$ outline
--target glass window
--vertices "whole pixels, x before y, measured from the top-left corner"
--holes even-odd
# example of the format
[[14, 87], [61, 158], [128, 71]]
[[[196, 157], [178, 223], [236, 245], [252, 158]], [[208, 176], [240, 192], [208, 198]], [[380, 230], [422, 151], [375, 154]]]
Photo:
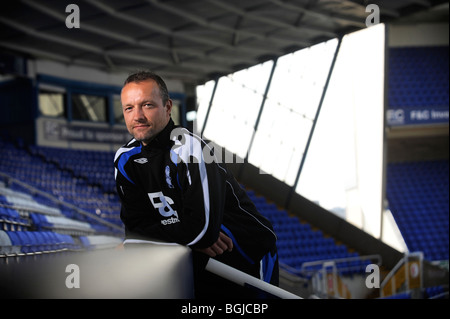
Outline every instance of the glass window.
[[203, 85], [196, 87], [197, 105], [197, 111], [195, 115], [194, 126], [194, 131], [199, 134], [201, 134], [203, 128], [210, 102], [212, 97], [215, 81], [211, 80], [213, 81], [209, 81]]
[[385, 32], [383, 23], [379, 25], [346, 35], [343, 40], [317, 124], [296, 191], [303, 196], [338, 215], [376, 237], [380, 236], [380, 228], [382, 200], [384, 113], [384, 54]]
[[295, 183], [295, 179], [300, 165], [324, 87], [335, 48], [338, 43], [335, 39], [321, 44], [283, 56], [278, 59], [261, 118], [249, 156], [249, 162], [258, 167], [264, 172], [270, 174], [291, 186]]
[[312, 121], [289, 108], [274, 102], [273, 100], [267, 100], [249, 157], [249, 162], [258, 167], [265, 173], [269, 174], [290, 185], [294, 184], [296, 175], [312, 125]]
[[254, 131], [254, 127], [262, 102], [262, 101], [272, 67], [274, 61], [271, 61], [243, 70], [219, 79], [219, 81], [204, 133], [205, 137], [223, 147], [242, 158], [246, 157], [252, 135]]
[[65, 118], [65, 108], [64, 97], [65, 97], [64, 93], [44, 91], [39, 91], [39, 110], [41, 115], [46, 116]]
[[176, 99], [172, 99], [172, 106], [171, 117], [172, 119], [176, 125], [180, 125], [180, 115], [181, 101]]
[[114, 95], [113, 98], [113, 105], [114, 119], [114, 123], [119, 124], [124, 124], [125, 122], [123, 115], [123, 109], [122, 107], [120, 95]]
[[72, 94], [72, 114], [73, 120], [80, 120], [96, 122], [107, 122], [107, 101], [106, 97], [102, 96], [98, 96], [82, 94]]

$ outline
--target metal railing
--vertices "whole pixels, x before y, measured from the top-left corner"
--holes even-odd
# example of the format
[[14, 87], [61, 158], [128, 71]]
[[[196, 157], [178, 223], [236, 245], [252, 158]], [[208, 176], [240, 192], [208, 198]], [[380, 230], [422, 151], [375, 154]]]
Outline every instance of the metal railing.
[[382, 259], [380, 255], [367, 255], [365, 256], [348, 257], [333, 259], [318, 260], [303, 263], [300, 269], [294, 268], [284, 263], [280, 263], [280, 268], [284, 270], [293, 276], [298, 276], [298, 278], [307, 279], [311, 288], [309, 289], [314, 296], [318, 296], [320, 298], [349, 298], [349, 293], [341, 282], [341, 278], [347, 274], [351, 275], [355, 273], [366, 273], [367, 269], [366, 268], [369, 264], [379, 266], [382, 264]]
[[414, 252], [412, 253], [407, 253], [394, 267], [386, 277], [385, 277], [380, 286], [380, 297], [384, 297], [397, 294], [401, 292], [407, 292], [416, 289], [420, 290], [423, 286], [422, 278], [423, 260], [423, 252]]

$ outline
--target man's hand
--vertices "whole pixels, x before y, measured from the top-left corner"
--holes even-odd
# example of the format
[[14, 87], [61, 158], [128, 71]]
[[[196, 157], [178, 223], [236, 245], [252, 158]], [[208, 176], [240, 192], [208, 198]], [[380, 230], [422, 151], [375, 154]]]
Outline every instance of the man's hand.
[[216, 257], [214, 256], [220, 255], [226, 251], [231, 251], [233, 248], [233, 244], [232, 240], [228, 236], [221, 232], [220, 231], [218, 240], [211, 246], [207, 248], [202, 249], [198, 249], [196, 250], [204, 253], [211, 257]]

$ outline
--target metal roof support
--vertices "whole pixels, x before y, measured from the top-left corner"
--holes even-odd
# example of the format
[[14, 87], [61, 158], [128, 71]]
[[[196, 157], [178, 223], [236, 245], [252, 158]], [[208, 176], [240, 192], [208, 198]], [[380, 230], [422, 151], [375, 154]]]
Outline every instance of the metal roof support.
[[339, 14], [334, 12], [328, 12], [316, 10], [312, 10], [301, 7], [287, 2], [288, 1], [276, 0], [268, 0], [271, 2], [279, 6], [296, 12], [303, 13], [310, 16], [318, 19], [338, 21], [343, 21], [351, 24], [357, 27], [361, 28], [365, 28], [365, 24], [361, 20], [359, 17], [352, 16]]
[[[164, 51], [170, 51], [166, 46], [148, 41], [143, 41], [134, 39], [130, 36], [109, 31], [106, 29], [95, 26], [83, 21], [83, 29], [93, 33], [123, 42], [133, 45], [141, 46], [142, 47]], [[66, 16], [40, 3], [36, 3], [36, 1], [25, 0], [21, 0], [22, 2], [36, 10], [40, 11], [45, 14], [54, 17], [54, 18], [64, 22], [66, 18]]]
[[201, 132], [201, 138], [203, 138], [204, 132], [207, 125], [207, 123], [212, 105], [216, 91], [218, 85], [219, 79], [220, 78], [216, 78], [215, 81], [213, 90], [211, 96], [208, 108], [203, 125]]
[[[236, 38], [236, 34], [244, 35], [255, 38], [259, 40], [267, 40], [271, 42], [280, 44], [291, 45], [292, 43], [292, 39], [283, 39], [276, 37], [272, 37], [266, 34], [265, 35], [260, 33], [254, 32], [247, 30], [241, 30], [217, 23], [206, 19], [198, 15], [191, 13], [185, 11], [175, 6], [161, 2], [160, 0], [147, 0], [148, 2], [157, 7], [171, 13], [182, 17], [188, 19], [201, 26], [216, 30], [221, 32], [225, 32], [234, 35]], [[308, 46], [312, 44], [304, 42], [302, 45]]]
[[[209, 38], [198, 37], [187, 32], [176, 32], [166, 27], [153, 23], [149, 21], [140, 19], [115, 10], [115, 9], [108, 6], [106, 4], [91, 0], [84, 0], [94, 6], [102, 10], [110, 15], [127, 22], [146, 28], [164, 35], [170, 37], [177, 37], [183, 40], [187, 39], [196, 43], [235, 50], [239, 51], [246, 52], [254, 53], [254, 51], [259, 49], [255, 47], [235, 47], [231, 45], [228, 45], [216, 40]], [[260, 50], [265, 52], [267, 50]]]
[[224, 2], [217, 0], [206, 0], [209, 2], [222, 8], [226, 10], [242, 16], [246, 18], [259, 21], [265, 23], [269, 24], [276, 27], [287, 29], [295, 31], [304, 30], [316, 32], [321, 33], [323, 36], [334, 37], [338, 36], [334, 32], [326, 29], [314, 27], [307, 25], [303, 25], [300, 27], [270, 18], [252, 14], [253, 13], [233, 6]]

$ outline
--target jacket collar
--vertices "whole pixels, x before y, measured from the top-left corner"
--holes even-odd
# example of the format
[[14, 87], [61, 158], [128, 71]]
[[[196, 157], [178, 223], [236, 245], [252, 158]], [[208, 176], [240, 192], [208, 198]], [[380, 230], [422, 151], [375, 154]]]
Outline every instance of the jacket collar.
[[147, 146], [142, 146], [145, 148], [151, 150], [149, 149], [164, 148], [168, 146], [168, 145], [171, 147], [173, 143], [170, 138], [171, 133], [175, 125], [172, 119], [173, 118], [170, 118], [168, 123], [164, 129], [159, 133], [154, 138]]

